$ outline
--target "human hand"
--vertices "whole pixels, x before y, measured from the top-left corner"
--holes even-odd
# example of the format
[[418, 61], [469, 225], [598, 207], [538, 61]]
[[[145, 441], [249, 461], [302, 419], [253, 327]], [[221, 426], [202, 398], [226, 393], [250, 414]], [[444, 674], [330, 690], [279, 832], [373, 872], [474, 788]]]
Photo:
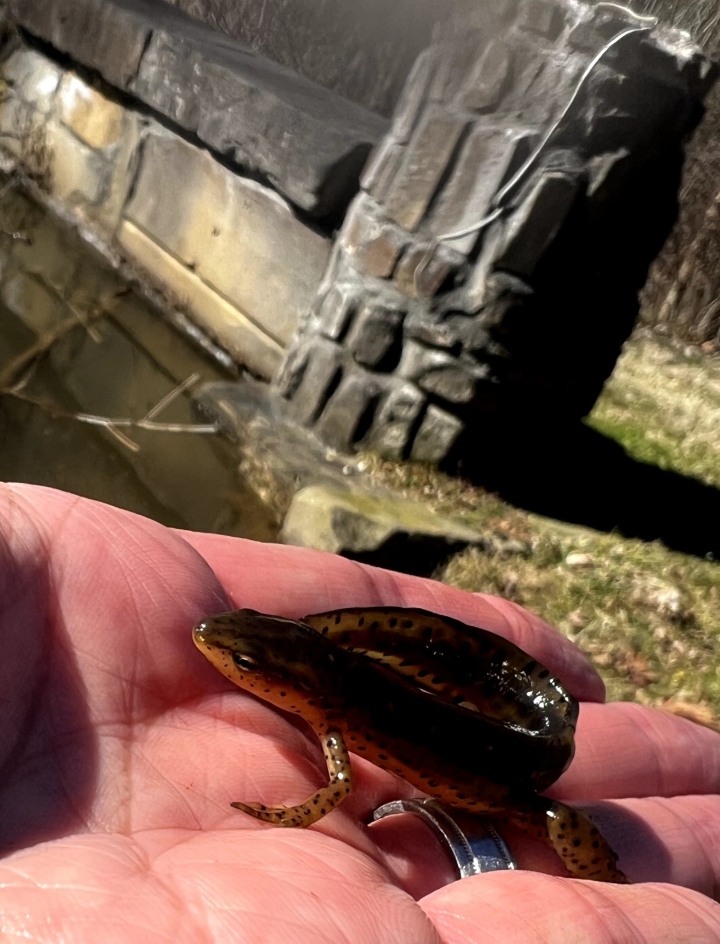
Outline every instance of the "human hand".
[[[602, 683], [571, 644], [515, 605], [313, 552], [209, 535], [177, 533], [128, 513], [48, 489], [4, 485], [0, 490], [0, 676], [4, 713], [0, 734], [0, 826], [5, 856], [0, 868], [0, 927], [5, 935], [41, 941], [228, 942], [393, 942], [607, 944], [716, 944], [720, 939], [720, 906], [712, 900], [720, 884], [720, 736], [686, 721], [634, 705], [601, 705]], [[383, 604], [429, 608], [506, 635], [552, 669], [583, 702], [575, 761], [550, 793], [591, 810], [632, 882], [661, 884], [607, 885], [566, 879], [553, 856], [510, 837], [519, 865], [541, 867], [545, 872], [497, 872], [455, 882], [445, 855], [415, 817], [393, 817], [369, 828], [363, 824], [380, 803], [414, 792], [390, 775], [355, 757], [355, 792], [342, 806], [308, 831], [273, 829], [229, 808], [231, 799], [296, 803], [322, 784], [326, 772], [318, 744], [304, 725], [233, 687], [194, 650], [190, 629], [202, 616], [241, 606], [291, 616], [347, 605]]]

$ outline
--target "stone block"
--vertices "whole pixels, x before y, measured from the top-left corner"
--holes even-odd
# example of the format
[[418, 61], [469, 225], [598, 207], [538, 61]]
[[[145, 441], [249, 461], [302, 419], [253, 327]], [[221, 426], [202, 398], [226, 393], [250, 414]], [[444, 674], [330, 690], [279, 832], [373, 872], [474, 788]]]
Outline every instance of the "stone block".
[[383, 389], [379, 378], [354, 365], [345, 365], [340, 383], [329, 399], [315, 426], [315, 432], [324, 443], [341, 451], [349, 451], [364, 435], [372, 420]]
[[397, 174], [385, 204], [386, 213], [391, 219], [411, 232], [419, 225], [456, 149], [457, 145], [467, 126], [467, 118], [463, 115], [453, 114], [436, 108], [426, 112], [408, 144], [402, 165]]
[[438, 312], [411, 311], [405, 321], [404, 328], [404, 333], [407, 338], [411, 338], [431, 347], [449, 350], [458, 349], [459, 341], [459, 336], [452, 323], [442, 319]]
[[[437, 198], [429, 218], [433, 232], [439, 236], [448, 236], [476, 226], [491, 212], [493, 199], [507, 175], [510, 167], [517, 163], [517, 156], [527, 151], [527, 133], [517, 128], [490, 127], [484, 122], [480, 122], [473, 129], [463, 146], [455, 167]], [[447, 241], [449, 247], [461, 253], [469, 253], [481, 238], [481, 228]]]
[[421, 576], [429, 576], [452, 555], [471, 545], [482, 545], [486, 543], [482, 536], [458, 520], [438, 515], [415, 501], [334, 485], [315, 484], [305, 487], [295, 494], [284, 521], [281, 536], [285, 543], [342, 555], [376, 566]]
[[288, 343], [295, 333], [299, 320], [313, 304], [327, 262], [330, 246], [329, 241], [298, 220], [281, 197], [261, 185], [238, 176], [214, 161], [207, 153], [170, 134], [152, 133], [146, 138], [134, 193], [124, 216], [147, 233], [249, 317], [255, 324], [281, 344]]
[[76, 61], [97, 71], [111, 84], [125, 89], [136, 74], [152, 30], [152, 21], [147, 15], [149, 4], [140, 0], [50, 0], [11, 0], [11, 13], [14, 19], [29, 32], [49, 43], [57, 49], [68, 54]]
[[181, 264], [130, 222], [124, 221], [118, 235], [118, 243], [128, 258], [150, 275], [153, 281], [163, 289], [167, 297], [178, 301], [196, 323], [251, 372], [267, 380], [272, 379], [278, 371], [284, 358], [284, 352], [281, 346], [258, 327], [247, 316], [210, 288], [194, 273]]
[[357, 362], [365, 366], [387, 372], [396, 365], [400, 349], [403, 320], [406, 312], [391, 308], [378, 301], [367, 301], [359, 310], [347, 338], [346, 345]]
[[353, 283], [334, 282], [317, 306], [317, 312], [318, 326], [322, 334], [331, 339], [337, 340], [343, 337], [352, 321], [359, 305], [359, 287]]
[[57, 115], [63, 124], [92, 149], [106, 149], [115, 146], [122, 137], [124, 124], [124, 110], [120, 105], [111, 101], [87, 84], [74, 73], [65, 73], [57, 95], [56, 108]]
[[466, 363], [446, 352], [428, 347], [408, 339], [404, 346], [402, 357], [397, 372], [398, 376], [413, 381], [423, 390], [449, 402], [463, 404], [471, 402], [474, 397], [478, 380], [486, 377], [488, 373], [486, 366]]
[[262, 173], [292, 202], [316, 216], [343, 210], [356, 190], [360, 174], [373, 145], [382, 138], [388, 127], [388, 121], [339, 96], [199, 22], [173, 16], [166, 26], [164, 13], [152, 13], [156, 24], [132, 89], [144, 102], [195, 134], [210, 147], [244, 167]]
[[71, 314], [63, 301], [46, 285], [38, 278], [23, 272], [18, 272], [3, 284], [0, 295], [3, 304], [39, 336], [52, 329]]
[[15, 94], [43, 115], [49, 114], [53, 107], [54, 97], [62, 76], [62, 71], [57, 65], [35, 50], [24, 46], [14, 51], [2, 67], [2, 75]]
[[393, 116], [392, 135], [395, 140], [404, 144], [409, 141], [428, 96], [432, 80], [438, 63], [439, 51], [438, 46], [431, 46], [423, 51], [416, 60], [407, 79]]
[[532, 31], [552, 40], [557, 38], [564, 25], [563, 11], [560, 5], [552, 0], [524, 0], [519, 9], [517, 19], [518, 25], [522, 28]]
[[513, 59], [511, 51], [506, 44], [499, 40], [494, 40], [489, 42], [486, 50], [470, 73], [460, 97], [459, 103], [462, 107], [475, 111], [482, 112], [495, 109], [499, 104], [507, 87], [511, 74]]
[[342, 229], [339, 244], [352, 260], [355, 267], [363, 274], [380, 278], [385, 278], [391, 275], [396, 262], [408, 240], [408, 234], [382, 217], [380, 209], [372, 199], [363, 193], [354, 200]]
[[288, 414], [303, 425], [311, 425], [322, 412], [329, 396], [335, 387], [340, 373], [342, 360], [342, 349], [329, 340], [315, 337], [303, 340], [292, 352], [280, 375], [279, 388], [281, 394], [289, 398]]
[[426, 402], [426, 397], [414, 384], [407, 382], [395, 382], [376, 413], [371, 429], [362, 444], [385, 458], [398, 461], [404, 458], [407, 454], [413, 431]]
[[80, 141], [69, 131], [53, 119], [47, 123], [45, 131], [45, 143], [49, 159], [49, 189], [51, 194], [68, 208], [75, 211], [82, 217], [93, 216], [92, 210], [100, 206], [108, 190], [111, 174], [111, 166], [103, 156]]
[[464, 424], [459, 418], [431, 404], [429, 406], [414, 440], [410, 456], [412, 461], [438, 464], [446, 458], [463, 430]]
[[465, 258], [462, 254], [442, 243], [432, 245], [420, 243], [410, 246], [403, 254], [393, 276], [395, 283], [402, 292], [410, 297], [416, 298], [420, 297], [429, 298], [436, 294], [449, 276], [463, 265]]
[[578, 180], [564, 174], [547, 173], [542, 175], [521, 205], [509, 220], [504, 243], [499, 249], [495, 262], [497, 267], [523, 277], [531, 277], [543, 256], [554, 240], [578, 197]]
[[404, 147], [396, 142], [390, 135], [385, 135], [373, 151], [364, 170], [360, 181], [362, 188], [376, 200], [381, 202], [385, 199], [396, 174], [401, 164], [404, 153]]
[[[42, 157], [42, 165], [47, 165], [47, 157], [45, 153], [45, 117], [32, 106], [15, 95], [12, 95], [0, 104], [0, 130], [2, 150], [17, 158], [22, 157], [27, 169], [33, 174]], [[31, 150], [35, 151], [34, 161], [30, 154]], [[41, 176], [38, 172], [36, 176]]]

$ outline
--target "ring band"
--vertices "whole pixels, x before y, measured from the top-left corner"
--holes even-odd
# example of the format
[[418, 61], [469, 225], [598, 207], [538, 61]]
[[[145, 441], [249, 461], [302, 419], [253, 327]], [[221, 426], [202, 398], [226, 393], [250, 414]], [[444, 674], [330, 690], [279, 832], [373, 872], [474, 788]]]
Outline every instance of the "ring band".
[[387, 803], [377, 808], [373, 815], [373, 822], [391, 815], [407, 812], [420, 815], [442, 843], [448, 848], [458, 870], [460, 879], [492, 871], [518, 869], [504, 841], [487, 819], [472, 818], [474, 833], [469, 835], [449, 813], [435, 801], [429, 798], [421, 800], [417, 799], [398, 800]]

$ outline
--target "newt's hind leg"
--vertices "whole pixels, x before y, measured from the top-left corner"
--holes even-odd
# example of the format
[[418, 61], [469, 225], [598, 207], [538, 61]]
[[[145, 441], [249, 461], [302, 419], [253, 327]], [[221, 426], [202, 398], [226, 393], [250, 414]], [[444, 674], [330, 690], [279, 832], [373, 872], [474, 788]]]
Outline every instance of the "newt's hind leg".
[[538, 796], [532, 804], [522, 805], [517, 812], [513, 811], [510, 817], [516, 824], [554, 849], [568, 870], [574, 877], [623, 884], [628, 882], [623, 872], [618, 869], [616, 854], [587, 815], [562, 803]]
[[232, 802], [231, 806], [267, 823], [277, 826], [302, 828], [309, 826], [321, 819], [347, 797], [351, 791], [352, 785], [350, 758], [342, 736], [336, 732], [327, 732], [322, 739], [324, 753], [330, 779], [327, 785], [308, 798], [305, 802], [293, 807], [270, 807], [254, 802], [248, 803]]

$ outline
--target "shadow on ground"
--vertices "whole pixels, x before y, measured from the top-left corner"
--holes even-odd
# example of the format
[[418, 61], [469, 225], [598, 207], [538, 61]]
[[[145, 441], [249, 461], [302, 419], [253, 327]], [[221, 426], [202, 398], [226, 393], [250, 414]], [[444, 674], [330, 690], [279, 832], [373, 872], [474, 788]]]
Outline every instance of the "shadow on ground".
[[495, 433], [487, 439], [476, 437], [474, 447], [467, 446], [459, 471], [474, 483], [496, 493], [505, 500], [528, 511], [607, 532], [617, 530], [625, 536], [650, 541], [661, 540], [668, 548], [697, 556], [720, 558], [720, 490], [697, 479], [635, 460], [617, 443], [582, 423], [546, 429], [523, 429], [513, 423], [512, 432]]

